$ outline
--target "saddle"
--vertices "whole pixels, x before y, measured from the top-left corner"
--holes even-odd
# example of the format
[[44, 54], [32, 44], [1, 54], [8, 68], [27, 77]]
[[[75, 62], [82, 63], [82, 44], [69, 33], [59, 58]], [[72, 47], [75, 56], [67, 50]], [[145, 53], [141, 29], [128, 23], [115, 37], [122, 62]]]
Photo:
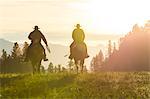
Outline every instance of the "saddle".
[[28, 47], [28, 51], [29, 57], [38, 56], [36, 55], [40, 56], [39, 55], [43, 57], [44, 57], [43, 53], [43, 49], [41, 44], [39, 43], [35, 44], [32, 44]]
[[87, 48], [85, 43], [84, 42], [82, 43], [74, 43], [71, 49], [72, 49], [72, 54], [73, 58], [80, 59], [88, 58], [87, 57]]

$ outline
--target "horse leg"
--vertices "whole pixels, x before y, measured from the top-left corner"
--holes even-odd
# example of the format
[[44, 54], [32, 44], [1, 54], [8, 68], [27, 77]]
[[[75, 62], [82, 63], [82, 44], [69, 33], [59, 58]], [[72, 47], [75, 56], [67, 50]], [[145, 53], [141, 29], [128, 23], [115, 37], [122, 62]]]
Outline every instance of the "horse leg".
[[33, 74], [34, 74], [39, 72], [38, 63], [34, 63], [33, 68]]
[[36, 73], [38, 73], [38, 63], [36, 63], [35, 68], [36, 69]]
[[78, 74], [78, 68], [79, 70], [78, 65], [78, 60], [75, 60], [76, 70]]
[[35, 64], [32, 64], [33, 70], [33, 74], [37, 73], [36, 72], [36, 70], [35, 66], [36, 68]]
[[37, 72], [40, 73], [40, 72], [41, 60], [37, 65]]
[[84, 60], [81, 60], [80, 63], [81, 69], [81, 73], [83, 73], [83, 72]]
[[40, 64], [37, 64], [37, 72], [40, 73]]
[[37, 62], [34, 66], [34, 73], [38, 73], [38, 65]]

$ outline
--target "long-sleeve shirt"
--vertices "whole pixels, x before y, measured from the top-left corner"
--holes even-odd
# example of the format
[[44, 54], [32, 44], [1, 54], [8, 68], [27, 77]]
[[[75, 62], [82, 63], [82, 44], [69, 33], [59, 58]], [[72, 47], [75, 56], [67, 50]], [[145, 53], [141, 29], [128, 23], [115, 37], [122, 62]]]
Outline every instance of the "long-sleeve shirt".
[[74, 41], [78, 43], [82, 43], [84, 41], [85, 37], [84, 31], [81, 29], [74, 29], [72, 33], [72, 37]]
[[45, 37], [41, 32], [42, 31], [36, 30], [34, 30], [34, 31], [30, 33], [28, 37], [31, 41], [33, 43], [41, 43], [41, 38], [43, 40], [46, 45], [48, 45], [47, 42], [46, 38]]

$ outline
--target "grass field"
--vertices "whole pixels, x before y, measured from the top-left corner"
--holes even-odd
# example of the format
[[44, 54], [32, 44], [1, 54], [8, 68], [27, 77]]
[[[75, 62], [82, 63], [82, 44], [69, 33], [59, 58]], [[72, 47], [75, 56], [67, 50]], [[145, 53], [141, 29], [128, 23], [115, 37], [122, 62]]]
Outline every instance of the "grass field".
[[150, 99], [150, 72], [102, 72], [98, 73], [87, 73], [81, 74], [61, 73], [37, 74], [36, 75], [26, 74], [0, 74], [0, 80], [1, 84], [0, 91], [0, 98], [3, 99], [3, 98], [14, 99], [18, 98], [18, 99], [22, 98], [29, 99], [27, 98], [36, 99], [62, 99], [60, 98], [69, 99]]

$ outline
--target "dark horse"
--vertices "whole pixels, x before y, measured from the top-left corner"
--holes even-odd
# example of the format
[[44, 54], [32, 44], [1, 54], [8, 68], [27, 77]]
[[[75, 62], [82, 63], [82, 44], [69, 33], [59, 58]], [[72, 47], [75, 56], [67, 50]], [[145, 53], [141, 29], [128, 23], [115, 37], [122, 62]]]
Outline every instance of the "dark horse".
[[39, 44], [33, 44], [35, 45], [31, 45], [29, 49], [28, 47], [28, 54], [29, 52], [28, 58], [31, 62], [33, 69], [33, 73], [39, 73], [40, 71], [41, 62], [44, 56], [41, 46], [43, 45]]
[[84, 62], [85, 59], [87, 54], [86, 51], [86, 44], [84, 43], [79, 43], [81, 44], [76, 44], [74, 48], [73, 47], [72, 55], [75, 62], [77, 73], [78, 73], [80, 67], [81, 72], [83, 72]]

